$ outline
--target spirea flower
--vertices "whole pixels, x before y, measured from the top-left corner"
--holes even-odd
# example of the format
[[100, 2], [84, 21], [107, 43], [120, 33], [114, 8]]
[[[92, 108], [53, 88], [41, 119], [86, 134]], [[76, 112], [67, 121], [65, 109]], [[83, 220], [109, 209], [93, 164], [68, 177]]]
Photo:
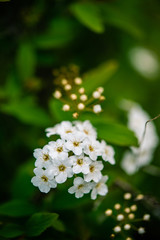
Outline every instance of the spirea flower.
[[128, 112], [128, 126], [135, 134], [140, 144], [140, 148], [131, 147], [130, 150], [126, 151], [124, 154], [121, 164], [121, 166], [126, 173], [130, 175], [135, 173], [136, 172], [142, 167], [150, 163], [153, 157], [153, 155], [154, 151], [157, 146], [159, 141], [154, 124], [155, 123], [151, 122], [147, 125], [146, 131], [144, 136], [143, 137], [145, 127], [145, 123], [150, 119], [150, 116], [143, 110], [139, 104], [133, 102], [127, 101], [123, 101], [123, 108], [124, 108], [129, 111]]
[[107, 194], [108, 190], [106, 183], [108, 176], [103, 176], [102, 171], [104, 167], [102, 160], [107, 161], [112, 164], [115, 162], [114, 157], [114, 151], [112, 147], [107, 145], [104, 141], [100, 142], [97, 138], [97, 131], [88, 120], [87, 120], [83, 122], [79, 121], [69, 122], [71, 121], [64, 121], [52, 127], [46, 129], [46, 133], [47, 137], [50, 137], [56, 135], [58, 139], [54, 141], [51, 141], [47, 144], [41, 149], [35, 149], [34, 154], [35, 159], [36, 157], [34, 174], [36, 175], [32, 179], [33, 185], [38, 187], [40, 191], [45, 193], [49, 192], [51, 188], [55, 188], [59, 184], [66, 182], [68, 178], [73, 178], [73, 186], [68, 189], [68, 192], [72, 194], [75, 193], [75, 197], [78, 198], [82, 197], [85, 194], [91, 192], [91, 199], [96, 199], [97, 195], [105, 196]]

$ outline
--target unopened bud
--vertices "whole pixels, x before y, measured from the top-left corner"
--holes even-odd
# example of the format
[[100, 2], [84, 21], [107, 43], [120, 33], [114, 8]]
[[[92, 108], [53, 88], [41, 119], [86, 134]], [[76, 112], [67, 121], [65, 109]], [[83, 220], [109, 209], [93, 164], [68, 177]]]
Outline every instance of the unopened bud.
[[56, 90], [53, 94], [53, 95], [56, 99], [60, 99], [62, 95], [60, 91]]
[[78, 85], [82, 84], [82, 79], [78, 77], [77, 76], [74, 80], [75, 84]]
[[66, 105], [63, 105], [62, 110], [65, 111], [69, 111], [70, 110], [70, 106], [68, 104], [64, 104]]

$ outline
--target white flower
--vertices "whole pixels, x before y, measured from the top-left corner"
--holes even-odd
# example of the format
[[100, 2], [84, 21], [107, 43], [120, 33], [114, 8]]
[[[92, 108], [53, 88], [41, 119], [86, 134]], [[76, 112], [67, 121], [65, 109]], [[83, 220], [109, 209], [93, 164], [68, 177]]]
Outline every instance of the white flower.
[[96, 113], [100, 113], [102, 110], [101, 105], [97, 104], [98, 105], [94, 105], [93, 108], [93, 112]]
[[54, 159], [52, 166], [48, 169], [48, 175], [51, 176], [55, 176], [55, 179], [57, 183], [64, 183], [67, 179], [68, 178], [72, 177], [73, 176], [73, 172], [71, 166], [71, 162], [67, 159], [68, 160]]
[[33, 185], [38, 187], [41, 192], [48, 193], [50, 190], [50, 188], [56, 188], [57, 184], [54, 178], [48, 175], [47, 170], [44, 170], [40, 168], [35, 168], [34, 171], [34, 173], [37, 175], [33, 177], [31, 181]]
[[113, 147], [110, 146], [106, 144], [107, 143], [103, 140], [101, 143], [102, 153], [102, 157], [104, 161], [107, 161], [111, 163], [111, 164], [115, 164], [114, 153], [115, 153]]
[[73, 151], [74, 154], [77, 155], [81, 155], [82, 153], [82, 152], [84, 145], [83, 141], [84, 139], [84, 135], [81, 133], [77, 131], [75, 132], [73, 133], [75, 134], [68, 134], [67, 139], [67, 143], [66, 141], [65, 146], [68, 150]]
[[35, 164], [35, 166], [40, 168], [45, 167], [47, 167], [49, 165], [52, 160], [49, 154], [49, 152], [48, 145], [46, 145], [42, 148], [44, 149], [37, 148], [39, 149], [35, 149], [33, 154], [36, 159]]
[[71, 133], [74, 133], [75, 129], [75, 127], [73, 127], [71, 122], [67, 121], [63, 121], [59, 126], [58, 130], [57, 131], [60, 136], [61, 136], [62, 140], [63, 138], [66, 139], [67, 135]]
[[97, 157], [101, 155], [100, 149], [101, 151], [100, 145], [101, 144], [97, 141], [93, 139], [92, 140], [90, 139], [85, 139], [84, 142], [84, 153], [88, 155], [89, 155], [89, 156], [93, 161], [97, 160]]
[[107, 194], [108, 190], [108, 188], [105, 183], [108, 179], [108, 176], [103, 176], [99, 182], [94, 184], [94, 187], [91, 193], [91, 199], [94, 199], [92, 200], [96, 199], [97, 195], [98, 194], [102, 196], [105, 196]]
[[77, 121], [74, 122], [76, 126], [77, 129], [85, 134], [86, 137], [91, 138], [95, 138], [96, 140], [97, 136], [97, 133], [95, 129], [90, 122], [90, 121], [87, 120], [83, 122]]
[[79, 177], [76, 177], [74, 180], [73, 184], [74, 184], [73, 186], [68, 189], [68, 192], [71, 194], [75, 193], [75, 197], [78, 198], [84, 197], [82, 196], [86, 193], [89, 193], [91, 189], [91, 185], [93, 184], [89, 183], [86, 183], [83, 178]]
[[65, 147], [64, 142], [65, 144], [64, 140], [58, 139], [57, 141], [53, 141], [49, 142], [49, 147], [48, 145], [49, 151], [50, 156], [54, 159], [56, 158], [60, 158], [62, 160], [66, 159], [67, 157], [68, 159], [68, 153], [66, 148]]
[[102, 170], [104, 166], [103, 167], [102, 161], [95, 161], [91, 163], [89, 167], [89, 173], [85, 175], [84, 174], [84, 179], [86, 182], [90, 182], [92, 180], [97, 183], [98, 182], [99, 182], [102, 177], [102, 175], [101, 170]]
[[73, 172], [76, 174], [81, 173], [81, 172], [85, 174], [89, 173], [89, 164], [91, 163], [91, 159], [87, 157], [86, 157], [82, 154], [79, 156], [72, 156], [69, 158], [72, 162], [73, 168]]
[[61, 124], [57, 124], [53, 127], [47, 128], [45, 131], [47, 132], [46, 136], [49, 137], [52, 135], [59, 134], [57, 132], [58, 128], [60, 125]]
[[150, 118], [150, 116], [137, 104], [133, 102], [125, 101], [125, 104], [129, 110], [128, 113], [128, 126], [135, 134], [138, 139], [140, 146], [139, 148], [131, 147], [131, 151], [125, 153], [121, 163], [121, 166], [126, 173], [129, 174], [133, 174], [138, 171], [140, 167], [144, 166], [150, 163], [152, 159], [154, 151], [158, 143], [158, 136], [157, 136], [154, 124], [151, 122], [147, 124], [146, 131], [143, 139], [143, 136], [145, 128], [145, 124]]

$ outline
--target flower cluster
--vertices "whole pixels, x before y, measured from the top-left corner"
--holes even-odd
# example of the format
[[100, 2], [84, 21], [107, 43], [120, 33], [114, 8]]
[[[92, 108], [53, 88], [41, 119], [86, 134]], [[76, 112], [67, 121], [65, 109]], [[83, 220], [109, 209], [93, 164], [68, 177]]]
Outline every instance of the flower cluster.
[[60, 75], [57, 80], [57, 87], [53, 94], [54, 98], [58, 99], [63, 102], [63, 105], [62, 110], [65, 111], [70, 111], [73, 113], [72, 116], [77, 119], [79, 115], [82, 111], [86, 111], [92, 112], [97, 114], [101, 112], [102, 110], [100, 103], [105, 100], [105, 98], [102, 94], [104, 90], [103, 87], [99, 87], [94, 91], [93, 92], [91, 96], [87, 95], [85, 87], [82, 86], [83, 81], [79, 76], [78, 78], [75, 73], [69, 74], [69, 72], [68, 72], [64, 74], [60, 74]]
[[53, 127], [46, 129], [47, 137], [54, 135], [59, 135], [60, 137], [55, 141], [51, 141], [41, 149], [35, 149], [34, 154], [35, 159], [36, 157], [34, 172], [36, 176], [33, 177], [32, 180], [33, 185], [38, 187], [42, 193], [43, 192], [48, 193], [51, 188], [56, 188], [57, 184], [63, 183], [69, 178], [74, 177], [73, 186], [68, 189], [68, 192], [72, 194], [75, 193], [75, 197], [78, 198], [91, 191], [91, 198], [95, 200], [98, 194], [103, 196], [107, 194], [108, 189], [105, 183], [109, 176], [103, 176], [101, 172], [104, 166], [101, 160], [107, 161], [112, 164], [116, 163], [115, 162], [114, 157], [114, 151], [112, 147], [106, 144], [106, 142], [102, 140], [101, 142], [97, 140], [97, 133], [95, 129], [88, 120], [83, 122], [79, 121], [74, 121], [73, 123], [68, 121], [64, 121], [58, 124]]
[[[132, 238], [128, 236], [128, 232], [131, 230], [135, 230], [140, 235], [145, 233], [145, 228], [141, 226], [136, 226], [135, 223], [146, 221], [149, 221], [150, 219], [150, 215], [148, 214], [144, 214], [142, 218], [137, 218], [136, 215], [138, 208], [137, 204], [134, 203], [134, 204], [129, 201], [130, 199], [131, 201], [133, 197], [131, 193], [128, 192], [124, 194], [124, 198], [125, 202], [123, 206], [119, 203], [115, 203], [113, 211], [112, 209], [108, 209], [105, 211], [105, 215], [109, 217], [110, 216], [112, 216], [115, 221], [116, 219], [116, 225], [113, 229], [113, 233], [111, 234], [111, 238], [115, 238], [117, 234], [123, 233], [123, 236], [126, 236], [125, 240], [132, 240]], [[141, 194], [140, 194], [134, 199], [136, 202], [141, 200], [145, 197]]]
[[139, 170], [139, 168], [140, 168], [150, 163], [152, 159], [154, 151], [158, 144], [158, 138], [155, 127], [153, 123], [154, 122], [150, 122], [147, 128], [143, 139], [143, 136], [145, 127], [145, 123], [150, 119], [150, 117], [141, 107], [141, 106], [136, 103], [128, 101], [124, 101], [123, 106], [125, 102], [125, 107], [128, 111], [128, 126], [135, 134], [138, 140], [139, 140], [140, 146], [139, 148], [131, 147], [129, 151], [126, 151], [122, 160], [121, 165], [124, 170], [127, 174], [133, 174]]

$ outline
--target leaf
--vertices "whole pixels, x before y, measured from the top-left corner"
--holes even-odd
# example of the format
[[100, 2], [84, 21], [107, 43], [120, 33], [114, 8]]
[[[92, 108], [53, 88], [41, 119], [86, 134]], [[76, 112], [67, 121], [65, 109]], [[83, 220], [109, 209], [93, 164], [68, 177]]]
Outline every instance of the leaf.
[[30, 219], [27, 221], [26, 226], [26, 230], [27, 236], [37, 236], [41, 234], [43, 232], [49, 227], [51, 227], [54, 223], [55, 219], [56, 221], [58, 217], [58, 214], [54, 213], [37, 213], [33, 215], [32, 215]]
[[125, 126], [117, 123], [109, 122], [104, 122], [100, 121], [94, 122], [94, 119], [93, 121], [94, 125], [98, 130], [98, 136], [103, 139], [110, 143], [122, 146], [138, 146], [138, 141], [134, 133]]
[[45, 127], [51, 124], [51, 121], [49, 117], [45, 111], [38, 106], [36, 104], [33, 98], [29, 97], [30, 98], [25, 98], [17, 100], [12, 101], [8, 103], [0, 105], [0, 110], [19, 119], [21, 121], [25, 123], [32, 124], [32, 125], [41, 126]]
[[124, 30], [130, 34], [135, 37], [142, 38], [144, 35], [144, 33], [141, 28], [137, 24], [135, 19], [131, 19], [133, 18], [125, 11], [125, 9], [114, 6], [113, 6], [110, 4], [109, 4], [104, 3], [100, 4], [103, 17], [103, 20], [107, 23], [113, 26], [115, 26], [123, 30]]
[[[91, 201], [90, 197], [86, 195], [82, 198], [77, 199], [73, 193], [72, 195], [68, 193], [66, 189], [64, 190], [62, 190], [57, 193], [53, 201], [54, 201], [54, 206], [53, 206], [55, 210], [60, 210], [75, 209], [83, 205], [87, 205], [86, 204], [91, 202]], [[64, 200], [65, 198], [65, 202], [64, 204]]]
[[72, 113], [70, 112], [66, 112], [62, 111], [62, 103], [59, 101], [55, 99], [51, 99], [49, 103], [49, 105], [50, 111], [54, 118], [55, 119], [58, 121], [70, 120], [71, 121], [73, 120], [72, 115]]
[[17, 68], [19, 75], [20, 78], [25, 81], [26, 80], [34, 75], [36, 64], [36, 56], [34, 47], [29, 43], [27, 42], [25, 42], [21, 44], [17, 52], [16, 62]]
[[50, 25], [47, 30], [43, 35], [40, 35], [34, 39], [34, 44], [35, 42], [36, 47], [40, 48], [45, 49], [55, 48], [64, 46], [70, 42], [73, 39], [76, 32], [76, 28], [74, 22], [67, 18], [55, 18], [50, 24]]
[[14, 200], [7, 202], [1, 205], [0, 206], [0, 215], [14, 217], [20, 217], [27, 216], [34, 213], [35, 211], [36, 213], [36, 210], [34, 206], [28, 202], [27, 202], [23, 200]]
[[0, 236], [7, 238], [14, 238], [22, 235], [24, 232], [21, 228], [21, 226], [17, 224], [15, 224], [9, 223], [11, 224], [7, 224], [0, 229]]
[[95, 4], [91, 2], [84, 2], [82, 3], [75, 3], [70, 6], [70, 9], [71, 11], [74, 15], [80, 22], [91, 30], [97, 33], [103, 33], [105, 30], [104, 24], [101, 17], [100, 12], [100, 8], [99, 10], [98, 4]]
[[96, 89], [97, 87], [102, 86], [109, 80], [116, 71], [118, 67], [118, 65], [116, 61], [108, 61], [110, 62], [105, 62], [96, 68], [84, 74], [83, 78], [84, 82], [84, 84], [83, 85], [86, 90], [87, 93], [90, 93]]
[[57, 231], [64, 232], [65, 231], [65, 227], [62, 221], [58, 220], [60, 219], [55, 219], [52, 225], [54, 229], [55, 228]]
[[[22, 199], [27, 200], [25, 199], [31, 198], [31, 197], [35, 191], [35, 188], [31, 182], [31, 179], [33, 175], [34, 162], [33, 159], [32, 160], [27, 162], [28, 163], [24, 163], [16, 173], [15, 177], [16, 178], [12, 180], [11, 189], [11, 193], [13, 198]], [[24, 190], [25, 188], [25, 192]]]

